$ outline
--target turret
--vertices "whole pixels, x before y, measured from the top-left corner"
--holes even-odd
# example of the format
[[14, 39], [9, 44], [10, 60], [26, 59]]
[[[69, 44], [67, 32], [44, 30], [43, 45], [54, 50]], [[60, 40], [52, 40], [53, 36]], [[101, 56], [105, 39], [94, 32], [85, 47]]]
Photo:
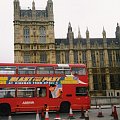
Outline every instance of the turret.
[[87, 27], [86, 34], [86, 39], [89, 39], [89, 32]]
[[35, 19], [36, 16], [35, 11], [35, 4], [34, 0], [33, 0], [32, 5], [32, 19]]
[[120, 39], [120, 27], [118, 23], [117, 22], [116, 32], [115, 32], [117, 40], [118, 39]]
[[104, 30], [104, 26], [103, 28], [103, 33], [102, 31], [103, 38], [106, 38], [106, 31]]
[[88, 28], [87, 26], [86, 34], [86, 38], [87, 48], [90, 49], [90, 44], [89, 33]]
[[68, 28], [67, 39], [68, 39], [70, 44], [72, 45], [73, 44], [74, 34], [72, 31], [71, 23], [69, 22]]
[[80, 39], [81, 38], [80, 29], [78, 26], [78, 39]]
[[104, 49], [108, 48], [107, 47], [107, 43], [106, 36], [106, 32], [103, 26], [103, 32], [102, 33], [103, 37], [103, 41]]
[[20, 5], [19, 0], [14, 0], [14, 20], [19, 20], [20, 16]]
[[47, 7], [46, 8], [48, 15], [49, 22], [50, 21], [54, 21], [53, 8], [53, 4], [52, 0], [48, 0], [47, 3]]
[[32, 5], [32, 10], [35, 10], [35, 4], [34, 0], [33, 0]]

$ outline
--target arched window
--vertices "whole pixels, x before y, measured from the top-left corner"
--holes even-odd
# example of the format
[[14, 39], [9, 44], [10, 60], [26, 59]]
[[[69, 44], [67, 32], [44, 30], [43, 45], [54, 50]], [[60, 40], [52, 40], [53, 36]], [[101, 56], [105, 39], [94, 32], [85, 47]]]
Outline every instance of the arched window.
[[[56, 63], [59, 64], [61, 63], [60, 51], [56, 51]], [[68, 57], [68, 56], [67, 55], [67, 57]]]
[[47, 63], [47, 55], [45, 51], [41, 52], [40, 53], [40, 63]]
[[30, 52], [24, 52], [24, 63], [30, 63]]
[[78, 51], [74, 51], [74, 63], [78, 63]]
[[46, 43], [46, 31], [45, 27], [41, 26], [43, 27], [40, 27], [39, 33], [40, 31], [39, 43]]
[[24, 42], [26, 43], [30, 43], [30, 29], [28, 27], [24, 27]]

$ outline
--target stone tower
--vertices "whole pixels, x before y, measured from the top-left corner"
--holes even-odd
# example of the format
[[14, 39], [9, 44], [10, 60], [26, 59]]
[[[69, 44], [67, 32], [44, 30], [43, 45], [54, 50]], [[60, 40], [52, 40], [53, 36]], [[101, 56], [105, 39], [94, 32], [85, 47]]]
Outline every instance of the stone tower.
[[55, 63], [55, 47], [54, 28], [54, 21], [53, 8], [53, 4], [52, 0], [48, 0], [47, 3], [45, 10], [36, 10], [34, 0], [32, 3], [32, 9], [28, 8], [29, 9], [21, 9], [19, 0], [14, 0], [14, 62], [17, 63]]

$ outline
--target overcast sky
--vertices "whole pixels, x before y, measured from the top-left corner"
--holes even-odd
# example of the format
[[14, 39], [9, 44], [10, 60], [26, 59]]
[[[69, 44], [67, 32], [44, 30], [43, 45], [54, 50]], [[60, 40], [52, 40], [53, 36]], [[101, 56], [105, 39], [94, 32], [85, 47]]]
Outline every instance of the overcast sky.
[[[103, 25], [106, 31], [107, 37], [108, 38], [114, 38], [115, 36], [115, 31], [117, 24], [117, 22], [120, 23], [120, 0], [53, 0], [54, 6], [54, 11], [55, 31], [55, 38], [66, 38], [67, 34], [68, 24], [70, 21], [73, 29], [74, 35], [76, 37], [77, 37], [78, 31], [78, 26], [80, 27], [81, 35], [84, 39], [87, 26], [90, 33], [90, 37], [93, 38], [102, 38], [102, 35]], [[14, 35], [13, 26], [13, 0], [2, 0], [0, 6], [0, 39], [1, 43], [0, 44], [0, 62], [14, 62], [14, 42], [13, 33]], [[32, 8], [32, 2], [33, 0], [19, 0], [20, 2], [21, 9], [28, 9], [28, 7]], [[47, 1], [48, 0], [34, 0], [35, 1], [36, 9], [45, 9]]]

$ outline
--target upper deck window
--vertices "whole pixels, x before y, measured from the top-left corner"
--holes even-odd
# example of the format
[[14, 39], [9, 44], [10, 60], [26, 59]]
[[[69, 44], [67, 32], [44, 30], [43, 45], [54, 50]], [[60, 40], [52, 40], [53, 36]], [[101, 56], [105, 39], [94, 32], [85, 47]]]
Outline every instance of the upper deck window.
[[79, 68], [75, 67], [77, 68], [72, 68], [72, 74], [85, 75], [86, 75], [86, 69], [85, 68], [81, 68], [77, 67]]
[[66, 67], [59, 67], [55, 68], [55, 74], [59, 74], [70, 75], [71, 73], [70, 68]]
[[37, 74], [54, 74], [54, 68], [52, 67], [37, 67]]
[[18, 69], [18, 74], [35, 74], [35, 67], [28, 66], [30, 67], [19, 66]]
[[14, 66], [0, 66], [0, 74], [16, 74], [16, 67]]

